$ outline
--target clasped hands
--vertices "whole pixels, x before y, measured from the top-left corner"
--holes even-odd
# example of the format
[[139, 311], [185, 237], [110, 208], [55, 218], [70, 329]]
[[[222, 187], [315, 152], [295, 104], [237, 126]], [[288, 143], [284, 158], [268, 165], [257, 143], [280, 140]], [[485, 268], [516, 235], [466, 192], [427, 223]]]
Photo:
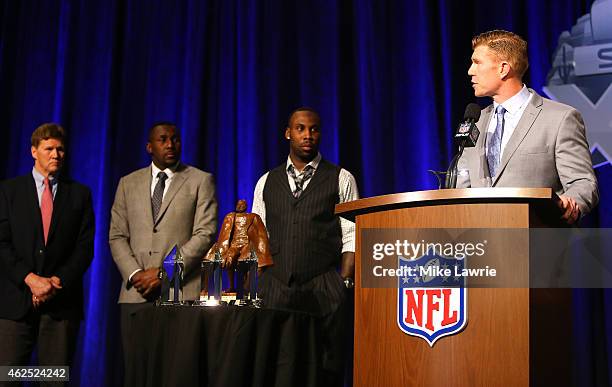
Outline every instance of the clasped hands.
[[48, 301], [54, 297], [59, 289], [62, 289], [61, 281], [57, 276], [45, 277], [40, 276], [30, 272], [25, 278], [24, 282], [27, 284], [30, 289], [32, 294], [32, 301], [34, 308], [39, 308], [43, 303]]
[[158, 278], [159, 272], [159, 268], [148, 268], [150, 269], [142, 270], [137, 272], [132, 276], [131, 283], [142, 296], [146, 299], [154, 298], [156, 294], [156, 290], [160, 287], [162, 281]]

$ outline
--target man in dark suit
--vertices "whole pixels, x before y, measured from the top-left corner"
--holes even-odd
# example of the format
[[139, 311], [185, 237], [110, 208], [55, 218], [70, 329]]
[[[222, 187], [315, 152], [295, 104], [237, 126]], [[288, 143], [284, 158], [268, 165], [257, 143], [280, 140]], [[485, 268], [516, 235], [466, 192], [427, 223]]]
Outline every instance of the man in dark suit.
[[3, 182], [0, 186], [0, 344], [0, 365], [27, 365], [34, 347], [38, 345], [38, 361], [40, 365], [71, 365], [80, 321], [83, 317], [82, 294], [82, 277], [93, 257], [94, 235], [94, 216], [90, 190], [83, 185], [59, 175], [65, 156], [63, 128], [55, 123], [41, 125], [33, 133], [31, 139], [31, 153], [34, 160], [32, 173]]

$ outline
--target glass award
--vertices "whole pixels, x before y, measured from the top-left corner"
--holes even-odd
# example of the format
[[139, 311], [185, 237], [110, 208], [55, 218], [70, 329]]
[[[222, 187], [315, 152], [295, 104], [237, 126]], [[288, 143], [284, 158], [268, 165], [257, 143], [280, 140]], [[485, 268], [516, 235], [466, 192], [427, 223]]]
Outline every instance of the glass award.
[[213, 259], [203, 259], [201, 263], [201, 286], [200, 299], [194, 302], [193, 306], [217, 306], [222, 304], [221, 300], [222, 288], [222, 270], [221, 266], [222, 258], [219, 250], [215, 249]]
[[236, 287], [237, 297], [235, 305], [240, 306], [254, 306], [258, 307], [261, 306], [260, 301], [257, 297], [257, 273], [258, 263], [257, 254], [251, 249], [250, 254], [248, 259], [239, 261], [235, 269], [236, 271], [237, 283]]
[[176, 245], [166, 257], [163, 262], [160, 270], [161, 274], [162, 287], [159, 302], [160, 305], [181, 305], [185, 304], [183, 297], [184, 265], [184, 260], [177, 246]]

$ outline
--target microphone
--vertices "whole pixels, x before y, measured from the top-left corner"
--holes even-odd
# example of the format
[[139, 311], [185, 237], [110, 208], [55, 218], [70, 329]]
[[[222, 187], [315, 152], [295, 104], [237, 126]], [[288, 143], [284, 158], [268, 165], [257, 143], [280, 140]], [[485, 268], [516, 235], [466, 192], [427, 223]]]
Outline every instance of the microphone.
[[474, 103], [470, 103], [466, 107], [463, 120], [460, 124], [454, 136], [455, 140], [459, 146], [459, 151], [452, 160], [447, 170], [445, 182], [445, 188], [456, 188], [457, 174], [458, 174], [457, 165], [465, 147], [473, 147], [475, 146], [479, 136], [479, 131], [475, 123], [479, 120], [481, 113], [481, 109], [479, 105]]
[[474, 103], [469, 103], [466, 108], [464, 115], [464, 120], [460, 123], [454, 136], [455, 140], [459, 146], [463, 145], [465, 147], [473, 147], [475, 146], [479, 136], [479, 131], [475, 124], [479, 120], [481, 113], [481, 109], [479, 105]]

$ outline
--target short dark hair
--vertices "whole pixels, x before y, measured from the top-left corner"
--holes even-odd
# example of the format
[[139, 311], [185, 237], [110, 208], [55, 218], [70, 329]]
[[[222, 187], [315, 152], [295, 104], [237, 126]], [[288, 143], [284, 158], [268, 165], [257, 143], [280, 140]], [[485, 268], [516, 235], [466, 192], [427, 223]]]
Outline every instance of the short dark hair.
[[38, 146], [42, 140], [55, 139], [59, 140], [64, 144], [65, 131], [61, 125], [54, 123], [44, 123], [35, 129], [31, 137], [31, 145], [34, 147], [38, 147]]
[[320, 117], [319, 113], [314, 109], [310, 107], [306, 106], [302, 106], [292, 111], [288, 118], [287, 124], [287, 128], [291, 126], [291, 120], [294, 114], [298, 112], [309, 112], [314, 114], [319, 118], [319, 122], [321, 120]]
[[528, 53], [527, 42], [521, 37], [515, 33], [503, 30], [494, 30], [485, 32], [473, 37], [472, 42], [472, 50], [479, 46], [486, 46], [501, 60], [509, 62], [513, 70], [518, 74], [519, 78], [522, 78], [529, 66], [528, 59]]
[[171, 127], [175, 129], [175, 131], [178, 131], [178, 128], [176, 124], [172, 122], [168, 121], [158, 121], [153, 124], [149, 129], [148, 136], [149, 141], [156, 127], [162, 126], [163, 127]]

